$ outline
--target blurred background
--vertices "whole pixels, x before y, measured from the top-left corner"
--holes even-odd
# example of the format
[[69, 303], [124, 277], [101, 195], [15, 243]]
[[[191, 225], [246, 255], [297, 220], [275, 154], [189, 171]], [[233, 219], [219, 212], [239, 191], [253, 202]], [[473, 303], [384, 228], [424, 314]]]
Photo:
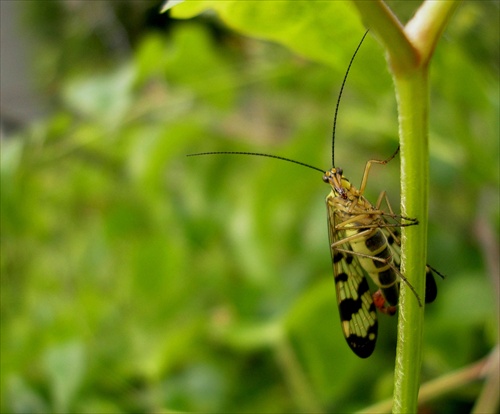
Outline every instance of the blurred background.
[[[161, 1], [72, 1], [1, 1], [1, 411], [13, 413], [72, 412], [348, 412], [391, 397], [397, 320], [380, 314], [378, 348], [368, 360], [360, 360], [348, 348], [340, 329], [329, 253], [324, 199], [329, 191], [316, 171], [266, 158], [235, 156], [184, 157], [190, 153], [208, 151], [254, 151], [285, 156], [325, 169], [331, 168], [331, 129], [336, 99], [346, 66], [365, 30], [350, 4], [342, 2], [244, 2], [216, 13], [199, 4], [160, 15]], [[422, 382], [439, 377], [485, 357], [498, 341], [499, 127], [499, 2], [467, 2], [458, 9], [439, 44], [432, 63], [430, 137], [431, 171], [428, 261], [448, 277], [439, 281], [437, 302], [427, 307]], [[357, 186], [367, 159], [386, 159], [397, 146], [397, 114], [392, 83], [381, 46], [369, 34], [352, 67], [341, 104], [337, 128], [336, 163]], [[469, 413], [483, 386], [478, 382], [440, 397], [425, 407], [425, 413]], [[397, 158], [385, 167], [373, 167], [366, 195], [372, 201], [385, 189], [396, 211], [399, 203], [399, 162]], [[403, 22], [410, 18], [418, 2], [389, 2]]]

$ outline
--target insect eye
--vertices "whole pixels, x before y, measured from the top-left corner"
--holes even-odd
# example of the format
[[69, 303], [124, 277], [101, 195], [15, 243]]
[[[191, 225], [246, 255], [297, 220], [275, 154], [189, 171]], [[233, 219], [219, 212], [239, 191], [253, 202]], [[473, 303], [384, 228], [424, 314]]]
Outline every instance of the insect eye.
[[329, 183], [329, 175], [328, 175], [325, 173], [322, 178], [325, 183]]

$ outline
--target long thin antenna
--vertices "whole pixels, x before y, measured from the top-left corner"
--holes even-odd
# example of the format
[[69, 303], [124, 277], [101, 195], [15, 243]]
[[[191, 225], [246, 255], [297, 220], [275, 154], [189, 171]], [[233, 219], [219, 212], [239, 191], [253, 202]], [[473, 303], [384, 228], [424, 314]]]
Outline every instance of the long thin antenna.
[[336, 166], [335, 165], [334, 158], [334, 153], [335, 137], [337, 118], [339, 107], [340, 102], [342, 94], [350, 69], [355, 57], [369, 30], [367, 30], [364, 34], [353, 55], [350, 61], [342, 83], [337, 101], [336, 106], [333, 125], [332, 142], [332, 167]]
[[193, 156], [214, 155], [218, 154], [231, 155], [249, 155], [267, 157], [281, 160], [293, 163], [310, 168], [311, 169], [324, 173], [324, 170], [310, 165], [305, 163], [279, 156], [269, 154], [249, 152], [228, 152], [225, 151], [221, 152], [209, 152], [189, 154], [185, 156], [189, 157]]

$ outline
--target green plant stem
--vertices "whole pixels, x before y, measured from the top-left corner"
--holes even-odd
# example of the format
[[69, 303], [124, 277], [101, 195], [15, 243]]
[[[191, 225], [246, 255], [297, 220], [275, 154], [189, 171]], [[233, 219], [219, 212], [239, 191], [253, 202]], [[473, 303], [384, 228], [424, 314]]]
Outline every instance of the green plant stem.
[[419, 219], [419, 225], [403, 229], [402, 234], [402, 257], [401, 270], [418, 294], [422, 304], [421, 306], [405, 283], [401, 283], [401, 291], [398, 330], [398, 343], [397, 347], [393, 413], [416, 413], [421, 366], [424, 313], [423, 305], [425, 293], [425, 271], [427, 243], [428, 193], [428, 70], [424, 67], [415, 71], [409, 76], [394, 76], [398, 103], [401, 153], [401, 195], [402, 215]]
[[[417, 293], [422, 304], [424, 300], [427, 232], [428, 198], [428, 64], [423, 65], [416, 50], [398, 24], [393, 31], [388, 30], [384, 25], [396, 19], [387, 17], [389, 12], [381, 2], [361, 2], [356, 3], [366, 21], [371, 16], [376, 16], [376, 20], [370, 21], [370, 28], [376, 33], [388, 52], [388, 59], [394, 79], [398, 105], [401, 154], [401, 209], [402, 215], [419, 219], [419, 225], [402, 229], [402, 256], [401, 271]], [[393, 399], [393, 413], [417, 413], [417, 408], [422, 352], [424, 310], [406, 284], [402, 283], [399, 315], [398, 338], [395, 372], [395, 383]], [[380, 13], [375, 13], [372, 8], [380, 7]]]
[[[459, 4], [458, 0], [448, 2], [424, 2], [405, 29], [419, 57], [419, 66], [407, 72], [393, 71], [398, 106], [401, 155], [401, 207], [403, 215], [418, 218], [420, 224], [411, 228], [402, 228], [402, 258], [401, 269], [423, 301], [425, 292], [425, 271], [427, 244], [429, 173], [428, 127], [429, 107], [429, 85], [428, 81], [430, 60], [438, 40], [451, 16]], [[406, 285], [402, 284], [400, 309], [398, 327], [398, 340], [394, 384], [393, 413], [412, 413], [417, 412], [418, 395], [422, 354], [424, 311], [419, 305]], [[405, 67], [399, 64], [395, 65], [394, 48], [391, 54], [393, 67]]]
[[[425, 272], [427, 240], [429, 178], [428, 124], [429, 108], [429, 63], [437, 43], [453, 12], [459, 6], [459, 1], [437, 2], [424, 2], [404, 29], [392, 12], [381, 0], [365, 2], [353, 2], [365, 23], [381, 42], [387, 50], [389, 66], [393, 75], [398, 105], [401, 154], [401, 215], [418, 219], [419, 225], [402, 229], [402, 252], [401, 271], [408, 282], [402, 283], [398, 327], [398, 342], [396, 358], [393, 409], [394, 413], [417, 413], [417, 407], [422, 355], [423, 327], [424, 318]], [[408, 287], [409, 282], [419, 296], [422, 306]]]

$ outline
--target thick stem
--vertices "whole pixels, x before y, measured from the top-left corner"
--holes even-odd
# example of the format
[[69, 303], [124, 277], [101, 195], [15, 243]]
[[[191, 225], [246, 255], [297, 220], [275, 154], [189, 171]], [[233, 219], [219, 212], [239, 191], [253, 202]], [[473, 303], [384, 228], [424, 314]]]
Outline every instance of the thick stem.
[[[428, 79], [429, 63], [436, 45], [447, 24], [460, 2], [458, 0], [445, 2], [425, 1], [404, 30], [397, 19], [382, 0], [363, 2], [353, 2], [366, 24], [386, 48], [389, 63], [394, 79], [399, 110], [401, 157], [401, 182], [402, 192], [401, 209], [404, 216], [418, 219], [420, 225], [402, 228], [402, 257], [401, 270], [418, 294], [424, 304], [428, 208], [429, 179], [428, 174], [429, 157], [428, 152], [428, 138], [429, 90]], [[424, 311], [409, 288], [402, 282], [398, 332], [398, 341], [395, 371], [395, 381], [393, 413], [417, 413], [417, 407], [422, 350]]]
[[[394, 76], [399, 112], [401, 151], [402, 215], [418, 219], [420, 225], [403, 228], [402, 233], [403, 252], [402, 263], [402, 272], [418, 294], [424, 304], [425, 284], [425, 271], [427, 244], [428, 192], [428, 71], [425, 66], [416, 70], [409, 76]], [[417, 413], [417, 406], [422, 350], [424, 308], [420, 306], [415, 296], [408, 287], [402, 282], [398, 332], [398, 341], [395, 374], [395, 383], [393, 413]]]

